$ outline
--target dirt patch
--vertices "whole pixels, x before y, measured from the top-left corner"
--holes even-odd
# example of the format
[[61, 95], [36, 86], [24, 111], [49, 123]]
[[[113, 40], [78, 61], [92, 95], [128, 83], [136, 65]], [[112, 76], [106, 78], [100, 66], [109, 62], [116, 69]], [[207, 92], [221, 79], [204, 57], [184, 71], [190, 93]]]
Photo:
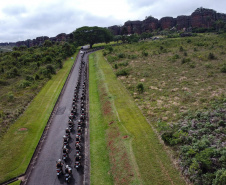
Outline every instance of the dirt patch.
[[29, 129], [26, 128], [22, 128], [18, 129], [18, 131], [25, 131]]
[[110, 125], [114, 123], [114, 121], [112, 121], [108, 124]]

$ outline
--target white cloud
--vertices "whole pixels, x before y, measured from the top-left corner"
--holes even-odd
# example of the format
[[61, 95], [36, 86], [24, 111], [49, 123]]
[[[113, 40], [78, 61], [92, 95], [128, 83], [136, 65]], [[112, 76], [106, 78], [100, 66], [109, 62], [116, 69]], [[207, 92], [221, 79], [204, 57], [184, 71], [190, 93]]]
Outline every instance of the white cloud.
[[126, 20], [143, 20], [147, 16], [151, 15], [159, 19], [165, 16], [169, 16], [176, 17], [180, 15], [189, 15], [198, 7], [211, 8], [221, 13], [225, 12], [226, 0], [189, 0], [191, 1], [183, 0], [138, 0], [140, 1], [132, 0], [115, 0], [113, 1], [99, 0], [37, 0], [33, 1], [29, 0], [11, 0], [9, 1], [2, 1], [0, 9], [0, 26], [1, 30], [0, 35], [0, 42], [14, 41], [32, 39], [41, 36], [47, 36], [51, 37], [63, 32], [65, 33], [69, 33], [82, 26], [96, 26], [107, 27], [113, 25], [123, 25]]

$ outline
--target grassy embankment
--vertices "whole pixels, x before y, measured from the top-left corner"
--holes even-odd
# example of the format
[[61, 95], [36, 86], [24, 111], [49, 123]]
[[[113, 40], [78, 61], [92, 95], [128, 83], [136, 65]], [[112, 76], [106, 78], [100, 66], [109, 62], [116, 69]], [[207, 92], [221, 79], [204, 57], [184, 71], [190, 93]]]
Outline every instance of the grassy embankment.
[[[179, 173], [174, 167], [159, 141], [156, 135], [149, 125], [137, 106], [124, 87], [116, 78], [111, 67], [102, 56], [101, 52], [96, 52], [90, 56], [90, 109], [91, 159], [91, 184], [184, 184], [184, 181], [180, 177]], [[105, 181], [100, 177], [106, 177]], [[101, 156], [105, 156], [104, 160]], [[103, 181], [100, 183], [100, 178]]]
[[[2, 167], [0, 170], [0, 182], [2, 182], [10, 179], [24, 173], [28, 165], [41, 136], [51, 113], [59, 95], [67, 77], [71, 68], [73, 64], [74, 58], [66, 60], [62, 69], [56, 75], [52, 76], [52, 79], [48, 81], [36, 97], [32, 101], [22, 116], [10, 127], [8, 131], [3, 137], [0, 142], [0, 166]], [[76, 52], [73, 57], [76, 58], [78, 52]], [[2, 168], [5, 167], [7, 166], [7, 168]]]
[[[225, 50], [226, 46], [226, 34], [199, 34], [193, 37], [179, 38], [164, 38], [157, 40], [142, 41], [138, 43], [122, 45], [109, 50], [102, 51], [113, 68], [115, 73], [133, 97], [139, 107], [150, 122], [158, 130], [166, 144], [173, 146], [175, 160], [180, 159], [179, 163], [185, 176], [189, 178], [195, 184], [216, 184], [223, 180], [223, 174], [225, 174], [225, 148], [224, 144], [225, 138], [225, 123], [226, 71], [226, 54]], [[213, 102], [218, 105], [213, 107]], [[138, 92], [138, 87], [142, 87]]]

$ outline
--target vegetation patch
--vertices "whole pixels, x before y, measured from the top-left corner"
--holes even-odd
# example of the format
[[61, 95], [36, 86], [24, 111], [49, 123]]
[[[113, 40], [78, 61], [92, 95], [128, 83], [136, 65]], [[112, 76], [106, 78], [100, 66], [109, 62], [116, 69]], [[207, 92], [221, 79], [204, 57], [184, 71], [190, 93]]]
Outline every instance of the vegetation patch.
[[[221, 116], [225, 113], [225, 108], [219, 109], [211, 109], [211, 103], [220, 100], [224, 100], [226, 95], [225, 60], [225, 39], [222, 39], [222, 35], [210, 34], [199, 34], [186, 38], [162, 38], [158, 40], [149, 40], [145, 42], [139, 42], [135, 44], [127, 44], [115, 47], [113, 51], [105, 56], [106, 59], [117, 56], [123, 52], [126, 58], [119, 58], [114, 61], [108, 61], [117, 76], [118, 71], [129, 69], [129, 74], [119, 78], [146, 117], [159, 132], [166, 144], [172, 147], [174, 158], [180, 162], [183, 173], [187, 177], [195, 184], [204, 184], [225, 183], [225, 168], [223, 160], [225, 155], [224, 147], [225, 139], [225, 118]], [[119, 66], [118, 64], [126, 60], [128, 61], [129, 66]], [[147, 56], [138, 52], [142, 50], [148, 52]], [[143, 85], [143, 92], [141, 92], [141, 86], [137, 87], [141, 82]], [[197, 123], [198, 127], [192, 127], [192, 122]], [[193, 115], [194, 112], [200, 112], [200, 118], [195, 114]], [[136, 54], [136, 59], [128, 57]], [[217, 123], [213, 120], [213, 116], [217, 119]], [[222, 102], [218, 104], [226, 105]], [[202, 144], [202, 148], [198, 147]], [[218, 121], [222, 124], [221, 126]]]
[[[19, 175], [23, 174], [26, 170], [29, 163], [47, 122], [55, 104], [59, 95], [68, 75], [76, 57], [77, 53], [73, 55], [73, 59], [66, 60], [62, 68], [58, 71], [57, 75], [52, 76], [51, 80], [48, 81], [37, 95], [28, 106], [23, 115], [18, 118], [13, 125], [11, 125], [6, 134], [1, 137], [0, 144], [0, 166], [7, 166], [7, 168], [0, 168], [0, 182], [3, 182]], [[1, 117], [5, 113], [1, 112]]]
[[[157, 137], [128, 93], [121, 83], [117, 79], [113, 72], [112, 68], [107, 63], [100, 52], [93, 53], [90, 58], [90, 68], [95, 66], [95, 70], [90, 71], [90, 75], [95, 72], [97, 72], [99, 78], [90, 78], [90, 85], [96, 80], [100, 82], [95, 88], [99, 89], [99, 98], [102, 120], [98, 120], [98, 125], [103, 124], [101, 128], [101, 136], [98, 140], [93, 137], [97, 134], [90, 129], [91, 138], [96, 144], [100, 141], [105, 141], [105, 144], [97, 149], [99, 152], [109, 156], [110, 168], [110, 173], [114, 179], [113, 184], [148, 184], [151, 182], [154, 184], [179, 184], [184, 184], [184, 182], [170, 160], [162, 146], [159, 142]], [[91, 152], [91, 175], [91, 179], [94, 179], [96, 175], [98, 176], [104, 171], [99, 171], [95, 166], [98, 162], [95, 156], [95, 153]], [[90, 121], [90, 126], [91, 128], [94, 121], [91, 116]], [[100, 160], [100, 169], [103, 169], [103, 162]], [[110, 102], [110, 107], [105, 106], [105, 102]], [[105, 170], [106, 178], [109, 172]], [[91, 142], [91, 149], [95, 147]], [[95, 113], [90, 110], [90, 114], [92, 115]], [[92, 101], [89, 106], [93, 106]], [[104, 114], [107, 108], [107, 114]], [[89, 97], [92, 98], [92, 93]], [[105, 147], [105, 146], [107, 146], [107, 151]]]

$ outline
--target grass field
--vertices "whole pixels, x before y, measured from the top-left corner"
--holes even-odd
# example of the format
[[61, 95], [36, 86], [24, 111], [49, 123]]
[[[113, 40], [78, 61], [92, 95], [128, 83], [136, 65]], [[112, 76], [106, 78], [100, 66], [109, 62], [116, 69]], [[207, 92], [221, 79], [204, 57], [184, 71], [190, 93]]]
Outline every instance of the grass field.
[[[1, 165], [0, 174], [0, 182], [2, 182], [10, 179], [24, 173], [29, 163], [47, 122], [55, 104], [63, 86], [71, 68], [73, 64], [74, 59], [68, 59], [61, 70], [49, 80], [36, 97], [32, 101], [22, 116], [18, 118], [16, 122], [11, 126], [6, 134], [1, 138], [0, 145], [0, 167]], [[76, 59], [77, 53], [72, 56]], [[2, 168], [5, 167], [7, 166], [7, 168]]]
[[[225, 127], [217, 125], [209, 130], [204, 128], [209, 124], [212, 128], [215, 124], [212, 120], [217, 120], [213, 113], [207, 112], [219, 112], [217, 106], [212, 111], [213, 103], [223, 107], [222, 112], [217, 114], [225, 125], [225, 105], [226, 89], [226, 54], [225, 50], [226, 38], [226, 34], [219, 34], [207, 33], [205, 34], [199, 34], [192, 37], [179, 38], [162, 38], [158, 40], [149, 40], [131, 44], [126, 44], [114, 47], [111, 51], [107, 49], [102, 51], [114, 71], [115, 74], [130, 94], [142, 112], [164, 141], [167, 145], [171, 146], [170, 151], [175, 160], [180, 166], [181, 171], [189, 180], [195, 184], [210, 184], [224, 178], [216, 175], [225, 171], [224, 163], [220, 162], [225, 155], [223, 151], [224, 145], [219, 146], [214, 143], [224, 143], [225, 139]], [[201, 132], [196, 127], [193, 135], [191, 134], [193, 125], [189, 127], [188, 119], [192, 118], [192, 124], [196, 117], [193, 115], [207, 115], [205, 121], [199, 121]], [[199, 157], [200, 153], [210, 150], [214, 150], [211, 154]], [[208, 169], [203, 168], [204, 164], [203, 161], [208, 161], [209, 165]], [[209, 142], [203, 147], [202, 143], [204, 138]], [[182, 129], [188, 126], [187, 131]], [[196, 151], [191, 154], [191, 150]], [[217, 151], [219, 155], [213, 153]], [[197, 162], [195, 168], [194, 161]], [[177, 123], [181, 123], [179, 127]], [[221, 133], [222, 137], [218, 137]], [[186, 147], [191, 149], [186, 150]]]
[[[90, 95], [90, 105], [93, 106], [91, 101], [94, 97], [97, 102], [101, 102], [101, 105], [96, 106], [96, 109], [90, 109], [90, 125], [92, 129], [92, 117], [98, 116], [99, 121], [95, 124], [102, 124], [101, 131], [102, 135], [99, 139], [95, 133], [90, 130], [91, 138], [91, 148], [95, 148], [99, 152], [103, 151], [104, 155], [109, 156], [109, 161], [105, 161], [108, 167], [110, 161], [110, 169], [103, 169], [103, 165], [100, 165], [100, 169], [94, 167], [103, 161], [100, 157], [92, 158], [95, 153], [96, 152], [91, 150], [91, 179], [92, 184], [95, 184], [95, 176], [104, 174], [112, 176], [114, 180], [113, 184], [181, 184], [185, 184], [178, 172], [173, 165], [170, 159], [167, 155], [163, 147], [160, 143], [156, 135], [142, 114], [132, 98], [122, 84], [117, 79], [111, 67], [103, 57], [101, 51], [91, 55], [90, 59], [90, 88], [98, 89], [94, 96], [92, 92]], [[98, 147], [92, 146], [93, 143], [100, 142], [100, 140], [104, 143]], [[96, 78], [92, 78], [94, 73], [96, 73]], [[105, 184], [111, 184], [110, 181], [106, 181]]]

